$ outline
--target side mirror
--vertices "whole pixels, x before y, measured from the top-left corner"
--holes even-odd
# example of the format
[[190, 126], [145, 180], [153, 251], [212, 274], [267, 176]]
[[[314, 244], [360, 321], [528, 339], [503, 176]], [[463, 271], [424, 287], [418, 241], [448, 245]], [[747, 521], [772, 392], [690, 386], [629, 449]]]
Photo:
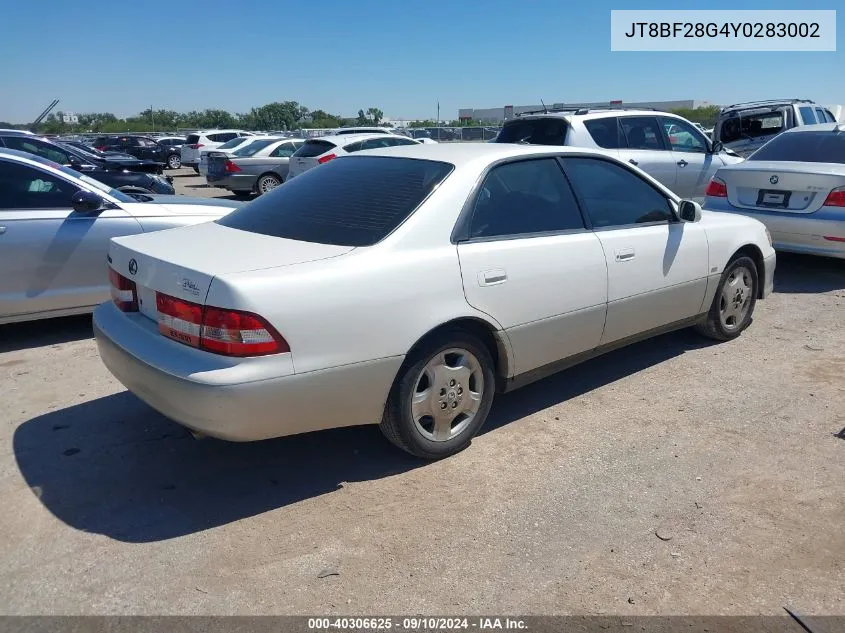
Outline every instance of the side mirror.
[[720, 153], [724, 148], [723, 144], [721, 141], [717, 141], [712, 144], [712, 147], [711, 152], [715, 154]]
[[682, 221], [689, 222], [697, 222], [701, 220], [702, 216], [702, 209], [699, 203], [691, 200], [681, 200], [679, 204], [679, 215]]
[[92, 213], [101, 209], [104, 201], [100, 196], [93, 192], [82, 190], [74, 194], [71, 199], [73, 210], [79, 213]]

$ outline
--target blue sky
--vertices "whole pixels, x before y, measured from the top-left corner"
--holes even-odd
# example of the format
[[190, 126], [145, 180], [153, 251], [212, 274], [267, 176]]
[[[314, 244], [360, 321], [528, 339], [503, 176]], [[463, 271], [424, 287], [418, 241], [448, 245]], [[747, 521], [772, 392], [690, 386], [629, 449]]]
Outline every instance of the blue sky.
[[[356, 2], [263, 0], [78, 0], [3, 2], [0, 120], [30, 122], [54, 98], [60, 98], [59, 110], [79, 112], [109, 111], [123, 117], [151, 106], [177, 110], [220, 108], [238, 112], [272, 101], [295, 100], [308, 107], [345, 115], [376, 105], [390, 118], [434, 118], [439, 97], [442, 118], [455, 118], [459, 107], [485, 107], [570, 101], [702, 99], [718, 103], [796, 96], [831, 104], [845, 104], [845, 37], [840, 35], [837, 52], [769, 53], [642, 53], [610, 51], [610, 9], [681, 9], [674, 2], [528, 0], [516, 1], [360, 0]], [[795, 9], [795, 1], [768, 0], [761, 2], [703, 2], [687, 9]], [[803, 1], [801, 9], [836, 9], [838, 2]], [[845, 7], [839, 6], [836, 30], [845, 34]]]

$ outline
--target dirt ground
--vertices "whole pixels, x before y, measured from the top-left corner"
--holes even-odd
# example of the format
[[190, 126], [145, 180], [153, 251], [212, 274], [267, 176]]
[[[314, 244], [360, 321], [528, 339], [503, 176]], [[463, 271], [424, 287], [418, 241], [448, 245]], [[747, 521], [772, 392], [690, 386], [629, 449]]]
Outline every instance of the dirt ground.
[[[711, 344], [688, 331], [667, 335], [613, 353], [497, 399], [483, 433], [462, 454], [434, 464], [417, 461], [391, 447], [374, 427], [350, 428], [252, 444], [199, 441], [128, 394], [100, 363], [87, 317], [0, 327], [0, 535], [0, 612], [7, 614], [597, 614], [782, 614], [784, 605], [804, 614], [845, 614], [845, 262], [781, 255], [774, 296], [759, 304], [751, 328], [733, 343]], [[226, 195], [191, 176], [176, 176], [180, 190], [197, 195]]]

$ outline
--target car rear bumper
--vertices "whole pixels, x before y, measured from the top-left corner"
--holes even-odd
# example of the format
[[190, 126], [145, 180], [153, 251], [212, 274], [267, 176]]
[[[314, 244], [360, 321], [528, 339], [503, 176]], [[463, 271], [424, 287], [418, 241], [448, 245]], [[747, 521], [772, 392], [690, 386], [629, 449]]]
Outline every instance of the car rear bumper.
[[761, 211], [741, 208], [734, 206], [722, 198], [717, 199], [707, 197], [703, 206], [707, 210], [738, 214], [753, 218], [764, 224], [772, 235], [773, 247], [779, 251], [800, 253], [838, 258], [845, 258], [845, 240], [845, 227], [845, 208], [841, 211], [826, 207], [808, 214], [773, 211]]
[[256, 175], [232, 174], [228, 174], [221, 176], [217, 176], [209, 175], [205, 178], [210, 186], [222, 188], [233, 191], [250, 191], [254, 190], [257, 179]]
[[[403, 360], [399, 357], [375, 360], [324, 370], [244, 381], [242, 369], [234, 359], [215, 356], [174, 342], [132, 321], [146, 317], [123, 314], [110, 302], [100, 305], [94, 312], [94, 333], [102, 361], [113, 375], [136, 396], [161, 413], [186, 427], [210, 436], [232, 441], [253, 441], [330, 428], [380, 422], [389, 390]], [[193, 367], [190, 360], [202, 356], [204, 365]], [[208, 362], [217, 363], [220, 367], [208, 372]]]

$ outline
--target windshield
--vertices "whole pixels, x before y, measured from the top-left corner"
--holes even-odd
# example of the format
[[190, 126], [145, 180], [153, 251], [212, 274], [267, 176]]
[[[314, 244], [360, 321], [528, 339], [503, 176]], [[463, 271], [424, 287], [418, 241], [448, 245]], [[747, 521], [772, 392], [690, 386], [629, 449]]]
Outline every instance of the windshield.
[[560, 118], [541, 118], [537, 119], [525, 119], [512, 121], [504, 125], [495, 140], [496, 143], [512, 143], [546, 145], [564, 145], [568, 127], [567, 122]]
[[262, 139], [258, 140], [255, 140], [251, 142], [246, 146], [239, 149], [233, 152], [233, 156], [244, 157], [250, 157], [271, 144], [278, 142], [278, 139]]
[[729, 143], [744, 139], [749, 140], [780, 133], [784, 127], [785, 115], [784, 110], [769, 110], [765, 111], [756, 111], [740, 112], [725, 119], [722, 123], [719, 138], [724, 143]]
[[839, 132], [793, 132], [780, 135], [773, 139], [750, 156], [747, 160], [752, 161], [772, 161], [834, 163], [845, 164], [845, 133]]
[[320, 169], [313, 169], [243, 206], [218, 221], [223, 226], [280, 238], [341, 246], [368, 246], [379, 242], [409, 217], [425, 199], [452, 171], [453, 165], [441, 162], [403, 158], [359, 156], [341, 158], [330, 162]]
[[249, 138], [245, 137], [237, 137], [224, 143], [217, 148], [220, 149], [229, 149], [237, 147], [250, 140]]

